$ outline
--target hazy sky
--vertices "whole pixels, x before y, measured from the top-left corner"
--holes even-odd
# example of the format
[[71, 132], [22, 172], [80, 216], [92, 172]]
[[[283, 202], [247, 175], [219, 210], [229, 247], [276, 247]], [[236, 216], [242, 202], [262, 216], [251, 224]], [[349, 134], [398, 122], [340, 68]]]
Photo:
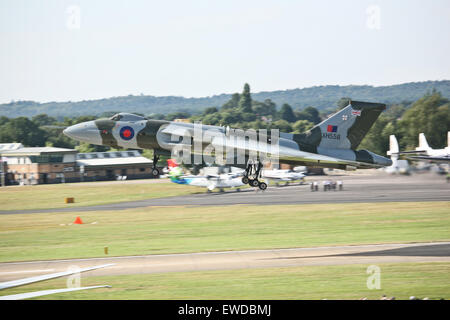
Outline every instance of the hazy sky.
[[160, 95], [178, 95], [196, 97], [242, 91], [243, 83], [248, 82], [253, 92], [289, 89], [331, 84], [347, 85], [354, 84], [386, 85], [414, 81], [450, 79], [450, 0], [326, 1], [263, 1], [224, 0], [180, 1], [42, 0], [0, 0], [0, 103], [16, 100], [57, 101], [74, 101], [132, 94]]

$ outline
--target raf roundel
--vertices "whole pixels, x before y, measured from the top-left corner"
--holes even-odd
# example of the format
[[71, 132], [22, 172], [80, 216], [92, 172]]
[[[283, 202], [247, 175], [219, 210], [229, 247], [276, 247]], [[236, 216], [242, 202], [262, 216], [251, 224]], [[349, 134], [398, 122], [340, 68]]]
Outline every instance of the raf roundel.
[[132, 127], [126, 126], [124, 127], [122, 127], [120, 131], [120, 137], [124, 140], [131, 140], [134, 136], [134, 131]]

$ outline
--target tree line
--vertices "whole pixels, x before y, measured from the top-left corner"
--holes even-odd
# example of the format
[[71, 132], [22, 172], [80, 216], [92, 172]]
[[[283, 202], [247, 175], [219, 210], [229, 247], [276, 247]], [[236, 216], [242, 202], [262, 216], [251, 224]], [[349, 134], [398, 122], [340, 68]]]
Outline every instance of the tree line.
[[[171, 96], [131, 95], [92, 100], [55, 102], [39, 102], [18, 100], [0, 104], [0, 116], [6, 116], [14, 118], [21, 116], [32, 117], [39, 114], [47, 114], [62, 121], [64, 117], [77, 117], [89, 114], [97, 116], [105, 112], [120, 110], [124, 112], [133, 113], [137, 112], [146, 114], [153, 113], [170, 113], [180, 111], [186, 111], [192, 114], [201, 114], [205, 108], [213, 106], [219, 108], [231, 98], [232, 94], [225, 93], [211, 96], [194, 98], [187, 98], [179, 96]], [[303, 109], [309, 106], [313, 106], [321, 112], [331, 112], [335, 107], [335, 103], [342, 97], [354, 97], [355, 100], [372, 101], [389, 104], [398, 103], [410, 103], [417, 100], [427, 92], [435, 88], [446, 97], [450, 97], [450, 80], [413, 82], [387, 86], [351, 85], [342, 86], [336, 85], [330, 85], [272, 91], [253, 92], [252, 96], [255, 100], [262, 101], [269, 99], [281, 107], [285, 102], [296, 110]]]
[[[187, 119], [192, 122], [200, 121], [204, 124], [213, 125], [229, 126], [233, 128], [251, 129], [278, 129], [282, 132], [293, 133], [300, 133], [308, 130], [336, 111], [348, 105], [349, 98], [341, 98], [336, 104], [335, 109], [323, 112], [312, 106], [301, 109], [295, 109], [287, 103], [283, 103], [280, 108], [269, 98], [262, 101], [253, 100], [250, 90], [250, 86], [245, 84], [242, 93], [236, 93], [220, 107], [208, 107], [200, 114], [192, 114], [188, 112], [175, 112], [167, 114], [149, 114], [147, 118], [163, 119], [171, 121], [178, 118]], [[387, 109], [377, 120], [360, 145], [360, 149], [367, 149], [381, 155], [385, 154], [389, 147], [389, 135], [395, 134], [402, 150], [414, 148], [417, 144], [418, 134], [424, 132], [431, 147], [442, 148], [446, 146], [447, 140], [447, 133], [450, 129], [450, 105], [449, 100], [443, 97], [439, 91], [432, 90], [414, 102], [388, 105]], [[62, 130], [66, 127], [74, 124], [99, 118], [94, 116], [66, 117], [61, 121], [46, 114], [40, 114], [31, 118], [23, 117], [11, 118], [0, 116], [0, 143], [20, 142], [25, 146], [50, 146], [66, 148], [75, 148], [82, 152], [107, 151], [109, 147], [91, 145], [75, 141], [62, 134]], [[100, 117], [111, 117], [115, 112], [104, 112]]]

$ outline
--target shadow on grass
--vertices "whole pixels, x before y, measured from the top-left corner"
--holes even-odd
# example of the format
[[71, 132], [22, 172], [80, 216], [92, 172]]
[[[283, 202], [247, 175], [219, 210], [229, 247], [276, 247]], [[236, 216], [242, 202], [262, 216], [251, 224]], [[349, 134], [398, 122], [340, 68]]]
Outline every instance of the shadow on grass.
[[267, 259], [267, 260], [282, 259], [301, 259], [308, 258], [331, 257], [352, 257], [369, 256], [373, 257], [392, 256], [390, 257], [400, 256], [404, 257], [409, 256], [434, 257], [450, 257], [450, 244], [445, 243], [445, 244], [426, 245], [418, 246], [412, 246], [408, 247], [391, 249], [362, 252], [326, 255], [303, 256], [293, 257], [280, 257]]

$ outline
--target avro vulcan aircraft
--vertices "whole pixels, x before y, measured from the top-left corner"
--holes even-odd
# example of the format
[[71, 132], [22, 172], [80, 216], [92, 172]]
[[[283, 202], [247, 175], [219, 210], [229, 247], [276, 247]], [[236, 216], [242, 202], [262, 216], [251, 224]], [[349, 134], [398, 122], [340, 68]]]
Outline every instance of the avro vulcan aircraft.
[[[237, 133], [242, 130], [226, 127], [148, 119], [134, 114], [120, 113], [108, 119], [100, 119], [73, 125], [64, 130], [65, 134], [74, 139], [92, 144], [111, 146], [117, 148], [154, 149], [153, 174], [157, 176], [158, 172], [156, 165], [161, 154], [172, 156], [173, 150], [185, 145], [194, 146], [199, 142], [201, 147], [201, 155], [205, 155], [205, 141], [199, 141], [204, 134], [215, 133], [223, 136], [210, 139], [208, 143], [217, 150], [221, 147], [234, 150], [234, 154], [245, 153], [245, 161], [226, 164], [245, 168], [245, 172], [242, 178], [242, 183], [263, 189], [267, 188], [266, 184], [259, 180], [263, 166], [261, 155], [264, 151], [271, 150], [267, 145], [275, 143], [272, 138], [274, 130], [269, 131], [264, 139], [259, 138], [258, 144], [253, 143], [245, 136], [241, 136]], [[349, 105], [331, 116], [305, 133], [295, 134], [280, 132], [276, 140], [277, 161], [284, 163], [300, 166], [307, 166], [333, 168], [349, 170], [384, 167], [392, 164], [392, 160], [365, 150], [356, 150], [362, 140], [379, 116], [382, 111], [386, 109], [386, 104], [352, 101]], [[200, 128], [201, 132], [200, 136], [195, 132], [195, 128]], [[233, 141], [225, 146], [225, 141]], [[190, 136], [188, 141], [182, 137]]]

